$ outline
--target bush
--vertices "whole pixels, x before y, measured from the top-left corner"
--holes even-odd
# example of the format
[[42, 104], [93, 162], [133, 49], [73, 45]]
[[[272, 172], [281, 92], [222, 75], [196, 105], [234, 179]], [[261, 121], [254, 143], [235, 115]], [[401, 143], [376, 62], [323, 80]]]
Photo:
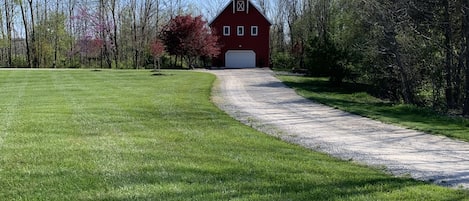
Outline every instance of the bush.
[[296, 66], [296, 63], [294, 57], [292, 57], [289, 53], [285, 52], [279, 52], [274, 54], [272, 61], [273, 68], [280, 69], [291, 69]]
[[28, 64], [27, 59], [23, 56], [17, 56], [12, 58], [12, 67], [19, 68], [28, 68], [29, 65]]
[[323, 76], [330, 76], [330, 72], [329, 70], [332, 66], [336, 64], [337, 51], [335, 47], [327, 41], [323, 42], [317, 37], [313, 37], [310, 41], [306, 51], [307, 55], [307, 60], [306, 60], [308, 68], [308, 76], [314, 76], [318, 77]]
[[325, 76], [329, 77], [331, 82], [336, 85], [340, 85], [346, 78], [352, 77], [353, 62], [355, 57], [351, 52], [344, 48], [340, 48], [337, 44], [330, 40], [321, 41], [318, 37], [314, 37], [316, 38], [311, 39], [307, 51], [308, 76]]
[[62, 61], [62, 65], [66, 68], [73, 68], [71, 69], [81, 68], [82, 66], [80, 62], [80, 60], [74, 58], [69, 62], [65, 60]]

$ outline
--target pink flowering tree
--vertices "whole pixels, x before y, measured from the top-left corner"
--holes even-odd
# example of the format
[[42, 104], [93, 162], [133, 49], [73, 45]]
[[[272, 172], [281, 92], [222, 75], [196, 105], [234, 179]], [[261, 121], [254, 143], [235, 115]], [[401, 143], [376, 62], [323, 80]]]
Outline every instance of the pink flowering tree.
[[89, 59], [92, 58], [100, 58], [101, 60], [106, 59], [106, 62], [109, 68], [111, 67], [111, 53], [115, 46], [111, 38], [112, 33], [111, 31], [115, 25], [110, 21], [106, 17], [102, 12], [92, 10], [86, 7], [81, 7], [76, 15], [72, 17], [71, 21], [75, 23], [76, 28], [80, 30], [81, 34], [77, 40], [77, 43], [74, 52], [86, 57]]
[[150, 52], [153, 57], [154, 61], [154, 65], [155, 71], [159, 71], [160, 70], [161, 62], [161, 57], [164, 53], [165, 51], [165, 47], [162, 41], [158, 39], [157, 39], [150, 43]]

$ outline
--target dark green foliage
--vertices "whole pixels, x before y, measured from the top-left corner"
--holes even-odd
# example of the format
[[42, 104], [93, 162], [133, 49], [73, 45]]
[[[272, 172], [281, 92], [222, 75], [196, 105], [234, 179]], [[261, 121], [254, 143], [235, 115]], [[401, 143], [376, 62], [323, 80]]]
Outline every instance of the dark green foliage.
[[375, 55], [368, 55], [370, 60], [365, 62], [365, 69], [361, 70], [367, 75], [366, 82], [370, 83], [371, 91], [375, 96], [395, 102], [400, 102], [401, 98], [399, 87], [398, 71], [393, 67], [395, 66], [389, 65], [391, 58], [386, 55], [380, 54]]
[[277, 52], [279, 53], [275, 53], [272, 59], [272, 62], [273, 68], [278, 69], [292, 69], [296, 67], [297, 67], [297, 62], [296, 62], [294, 57], [287, 52]]
[[310, 41], [307, 49], [307, 53], [308, 59], [307, 58], [308, 74], [310, 76], [328, 76], [333, 84], [338, 86], [342, 83], [344, 79], [351, 76], [352, 57], [348, 50], [341, 48], [335, 43], [329, 39], [322, 40], [318, 37], [313, 37]]
[[309, 45], [307, 49], [307, 57], [308, 75], [313, 76], [330, 76], [330, 70], [331, 66], [336, 64], [336, 58], [338, 57], [337, 53], [338, 53], [334, 46], [326, 41], [327, 42], [322, 42], [318, 37], [314, 37], [309, 41]]
[[25, 57], [23, 56], [16, 56], [18, 57], [13, 57], [12, 62], [12, 67], [19, 68], [26, 68], [28, 67], [28, 63]]
[[[371, 85], [373, 89], [373, 94], [396, 103], [405, 103], [428, 108], [433, 108], [438, 111], [461, 115], [465, 106], [465, 113], [469, 114], [469, 72], [469, 55], [469, 27], [469, 11], [465, 5], [467, 1], [445, 0], [430, 0], [426, 1], [406, 0], [387, 1], [383, 0], [337, 0], [327, 1], [319, 0], [317, 1], [305, 1], [302, 9], [297, 6], [298, 1], [289, 1], [284, 3], [291, 14], [287, 15], [291, 42], [287, 45], [295, 57], [300, 61], [305, 57], [306, 64], [298, 62], [296, 68], [308, 69], [309, 76], [322, 76], [329, 77], [331, 81], [337, 85], [343, 80], [350, 80]], [[278, 49], [284, 52], [284, 43]]]

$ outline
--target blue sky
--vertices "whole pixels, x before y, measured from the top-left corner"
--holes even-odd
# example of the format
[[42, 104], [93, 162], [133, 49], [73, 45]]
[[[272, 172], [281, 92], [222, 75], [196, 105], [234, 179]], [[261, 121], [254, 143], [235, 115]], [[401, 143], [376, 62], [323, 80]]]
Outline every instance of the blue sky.
[[[186, 3], [184, 4], [191, 5], [192, 5], [191, 11], [192, 10], [193, 14], [199, 15], [200, 14], [204, 16], [209, 21], [219, 13], [231, 0], [181, 0]], [[268, 9], [269, 7], [271, 8], [275, 6], [276, 2], [280, 1], [278, 0], [265, 0], [265, 4], [266, 2]], [[258, 5], [257, 0], [251, 0], [254, 4]], [[270, 18], [269, 13], [265, 14]]]
[[209, 20], [218, 14], [228, 2], [232, 1], [230, 0], [186, 0], [187, 4], [191, 4], [193, 5], [195, 10], [200, 13], [193, 13], [196, 14], [200, 14], [202, 15]]

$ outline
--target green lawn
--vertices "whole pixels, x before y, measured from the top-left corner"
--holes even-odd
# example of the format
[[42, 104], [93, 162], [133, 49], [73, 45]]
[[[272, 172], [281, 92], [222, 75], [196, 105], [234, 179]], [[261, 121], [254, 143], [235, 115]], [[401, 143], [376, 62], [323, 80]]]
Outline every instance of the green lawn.
[[394, 178], [377, 170], [342, 161], [292, 145], [253, 130], [235, 121], [215, 107], [210, 101], [210, 90], [215, 76], [207, 74], [183, 71], [165, 71], [163, 76], [153, 76], [149, 71], [101, 71], [79, 70], [45, 71], [20, 70], [16, 71], [0, 71], [0, 200], [196, 200], [267, 200], [469, 200], [469, 192], [453, 190], [404, 178]]
[[381, 100], [370, 95], [366, 91], [366, 87], [349, 83], [345, 83], [342, 87], [336, 88], [331, 86], [326, 78], [311, 78], [295, 76], [278, 76], [284, 83], [293, 88], [301, 95], [309, 99], [346, 111], [375, 119], [385, 122], [403, 126], [408, 128], [420, 130], [429, 133], [448, 136], [449, 137], [460, 139], [465, 141], [469, 141], [469, 120], [461, 117], [450, 117], [439, 114], [428, 109], [424, 109], [409, 105], [397, 104]]

